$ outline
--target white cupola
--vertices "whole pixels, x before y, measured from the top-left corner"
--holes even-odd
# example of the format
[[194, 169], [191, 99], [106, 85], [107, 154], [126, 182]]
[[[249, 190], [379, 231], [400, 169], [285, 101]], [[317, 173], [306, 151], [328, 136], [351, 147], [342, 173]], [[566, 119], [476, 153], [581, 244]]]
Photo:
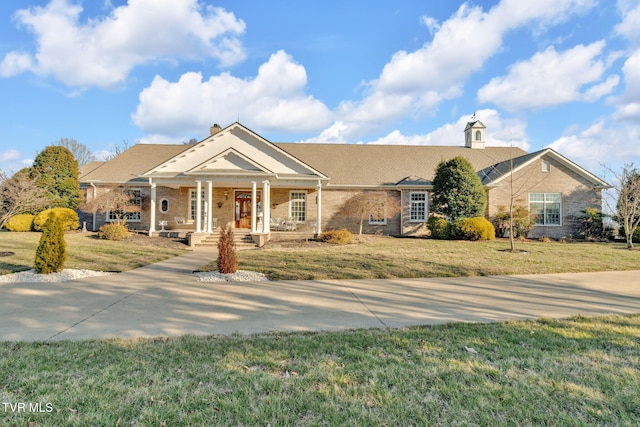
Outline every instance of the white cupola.
[[465, 135], [465, 147], [473, 149], [485, 149], [485, 132], [486, 126], [480, 121], [475, 119], [475, 114], [472, 121], [467, 123], [464, 131]]

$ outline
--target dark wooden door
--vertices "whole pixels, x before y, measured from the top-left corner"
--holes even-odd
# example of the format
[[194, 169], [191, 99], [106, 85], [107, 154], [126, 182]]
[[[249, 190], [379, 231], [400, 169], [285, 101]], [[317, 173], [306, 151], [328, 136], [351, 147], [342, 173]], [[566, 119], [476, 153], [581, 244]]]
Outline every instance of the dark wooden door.
[[[235, 193], [235, 228], [243, 228], [247, 229], [251, 228], [251, 209], [252, 205], [251, 201], [252, 191], [239, 191]], [[260, 195], [258, 192], [257, 197], [257, 205], [260, 201]]]

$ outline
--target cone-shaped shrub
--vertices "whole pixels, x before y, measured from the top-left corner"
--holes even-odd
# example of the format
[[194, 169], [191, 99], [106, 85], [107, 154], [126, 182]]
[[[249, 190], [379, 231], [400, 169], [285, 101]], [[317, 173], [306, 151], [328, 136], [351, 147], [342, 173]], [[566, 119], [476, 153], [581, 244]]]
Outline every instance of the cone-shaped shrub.
[[66, 244], [64, 238], [64, 227], [61, 221], [51, 214], [43, 226], [43, 232], [35, 255], [34, 268], [37, 274], [47, 274], [62, 271], [66, 259]]
[[231, 274], [237, 272], [238, 268], [238, 262], [235, 245], [233, 232], [231, 227], [223, 227], [220, 236], [218, 243], [218, 269], [221, 274]]

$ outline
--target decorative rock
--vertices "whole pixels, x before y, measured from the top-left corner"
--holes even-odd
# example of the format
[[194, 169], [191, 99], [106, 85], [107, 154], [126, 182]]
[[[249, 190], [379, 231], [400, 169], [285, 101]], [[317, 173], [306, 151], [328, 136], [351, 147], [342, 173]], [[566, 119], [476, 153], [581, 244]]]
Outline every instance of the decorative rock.
[[269, 279], [264, 274], [256, 272], [243, 270], [239, 270], [235, 273], [229, 274], [222, 274], [216, 271], [206, 272], [195, 272], [194, 274], [198, 277], [198, 281], [203, 282], [224, 282], [247, 281], [251, 282], [256, 281], [268, 281]]
[[89, 277], [110, 275], [115, 273], [88, 270], [72, 269], [65, 269], [58, 273], [44, 274], [36, 274], [33, 269], [26, 271], [0, 276], [0, 283], [24, 283], [47, 282], [62, 282]]

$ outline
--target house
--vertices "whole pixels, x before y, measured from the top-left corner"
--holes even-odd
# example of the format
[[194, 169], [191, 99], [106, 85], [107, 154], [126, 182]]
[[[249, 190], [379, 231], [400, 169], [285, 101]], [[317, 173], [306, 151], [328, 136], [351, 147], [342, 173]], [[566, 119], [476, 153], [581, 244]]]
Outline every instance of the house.
[[[477, 171], [488, 194], [487, 217], [492, 217], [511, 203], [529, 208], [536, 221], [531, 236], [562, 237], [576, 234], [579, 213], [587, 207], [601, 208], [601, 192], [608, 184], [550, 148], [532, 153], [513, 147], [486, 147], [483, 123], [477, 120], [468, 123], [464, 131], [464, 143], [459, 146], [424, 146], [333, 144], [272, 143], [239, 123], [235, 123], [223, 129], [214, 124], [206, 138], [194, 145], [135, 145], [110, 161], [86, 165], [81, 172], [80, 180], [88, 202], [116, 185], [126, 186], [139, 210], [128, 215], [128, 227], [154, 234], [160, 229], [191, 229], [190, 240], [193, 245], [224, 224], [248, 231], [259, 245], [270, 239], [276, 218], [286, 219], [293, 230], [315, 234], [327, 229], [348, 228], [355, 230], [359, 221], [340, 212], [347, 200], [359, 194], [383, 193], [400, 208], [368, 216], [364, 232], [403, 236], [425, 235], [433, 176], [439, 163], [460, 155], [468, 159]], [[84, 215], [88, 228], [95, 230], [116, 217], [111, 211]]]

